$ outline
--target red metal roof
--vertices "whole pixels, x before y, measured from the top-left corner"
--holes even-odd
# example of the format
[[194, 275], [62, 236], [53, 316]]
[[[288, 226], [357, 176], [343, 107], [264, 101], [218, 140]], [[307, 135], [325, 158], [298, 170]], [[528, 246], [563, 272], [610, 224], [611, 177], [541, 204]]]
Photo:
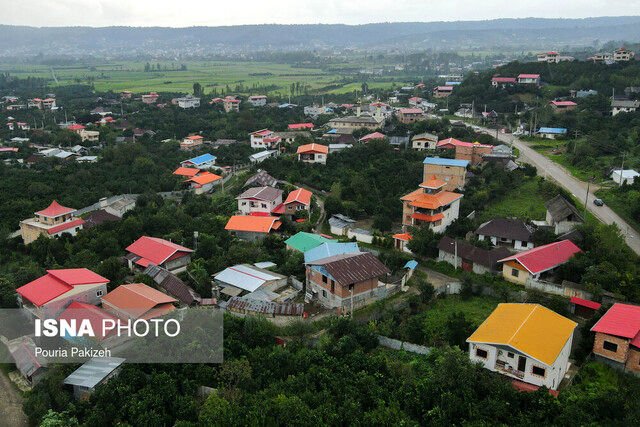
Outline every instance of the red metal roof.
[[379, 132], [375, 132], [368, 134], [359, 139], [359, 141], [367, 141], [375, 139], [382, 139], [387, 137], [387, 136]]
[[298, 188], [297, 190], [290, 192], [286, 199], [284, 203], [285, 205], [290, 203], [297, 202], [301, 203], [308, 206], [311, 202], [312, 193], [309, 191], [302, 188]]
[[83, 320], [88, 319], [90, 323], [98, 341], [102, 341], [105, 337], [116, 330], [110, 330], [108, 334], [103, 334], [103, 323], [106, 319], [116, 321], [117, 319], [105, 311], [93, 305], [76, 301], [72, 301], [70, 305], [62, 312], [58, 318], [58, 320], [63, 319], [68, 321], [75, 319], [78, 325]]
[[577, 104], [575, 102], [571, 101], [551, 101], [550, 104], [556, 106], [577, 106]]
[[143, 236], [126, 248], [126, 250], [147, 260], [156, 265], [160, 265], [175, 254], [184, 252], [183, 256], [194, 251], [187, 248], [165, 240], [158, 238]]
[[598, 310], [601, 306], [599, 303], [579, 298], [574, 296], [575, 297], [571, 297], [570, 302], [574, 304], [583, 306], [594, 310]]
[[98, 283], [109, 283], [109, 280], [87, 269], [83, 268], [79, 269], [48, 270], [47, 274], [17, 289], [16, 292], [39, 307], [65, 293], [72, 289], [74, 285], [78, 285]]
[[392, 236], [395, 239], [404, 241], [408, 241], [412, 239], [414, 237], [408, 233], [404, 233], [402, 234], [396, 234]]
[[66, 129], [73, 130], [78, 130], [85, 129], [85, 126], [78, 124], [70, 126]]
[[532, 274], [537, 274], [549, 270], [562, 264], [568, 261], [572, 256], [581, 251], [574, 243], [567, 239], [534, 248], [500, 260], [497, 262], [502, 262], [515, 260], [528, 270]]
[[70, 213], [75, 212], [76, 209], [65, 207], [61, 205], [55, 200], [45, 209], [34, 213], [36, 214], [53, 218]]
[[270, 212], [273, 214], [280, 215], [284, 213], [285, 211], [285, 207], [284, 203], [282, 203], [278, 205]]
[[507, 83], [512, 82], [510, 83], [514, 83], [518, 80], [514, 77], [493, 77], [492, 80], [492, 82], [500, 82]]
[[522, 74], [518, 75], [518, 78], [538, 78], [541, 76], [538, 74]]
[[294, 124], [289, 124], [288, 127], [290, 129], [312, 129], [314, 128], [314, 124], [312, 123], [298, 123]]
[[48, 231], [47, 229], [48, 234], [52, 235], [71, 228], [79, 226], [85, 223], [84, 219], [79, 218], [72, 221], [66, 222], [48, 229]]
[[323, 145], [314, 143], [303, 145], [302, 145], [298, 147], [296, 154], [307, 153], [316, 153], [327, 154], [328, 152], [328, 146]]
[[178, 175], [183, 176], [192, 177], [198, 174], [201, 170], [194, 168], [178, 167], [173, 173], [174, 175]]
[[633, 339], [632, 344], [637, 346], [639, 341], [638, 334], [640, 331], [640, 307], [626, 304], [615, 303], [591, 329], [591, 331]]

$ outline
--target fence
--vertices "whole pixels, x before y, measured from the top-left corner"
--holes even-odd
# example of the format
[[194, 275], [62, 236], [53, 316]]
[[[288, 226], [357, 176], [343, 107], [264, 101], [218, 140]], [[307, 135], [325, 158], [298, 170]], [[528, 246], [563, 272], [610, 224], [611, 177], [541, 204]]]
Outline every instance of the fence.
[[378, 339], [379, 345], [396, 350], [402, 350], [414, 353], [426, 355], [430, 354], [432, 350], [428, 347], [415, 344], [394, 339], [384, 336], [378, 335]]

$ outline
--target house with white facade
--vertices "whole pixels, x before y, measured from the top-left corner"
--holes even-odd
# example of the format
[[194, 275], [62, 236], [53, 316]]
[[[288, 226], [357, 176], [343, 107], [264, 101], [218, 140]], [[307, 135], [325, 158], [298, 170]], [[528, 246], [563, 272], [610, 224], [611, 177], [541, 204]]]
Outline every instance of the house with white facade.
[[274, 132], [268, 129], [261, 129], [250, 134], [250, 144], [252, 148], [258, 149], [262, 149], [271, 148], [276, 146], [281, 142], [281, 137]]
[[266, 95], [253, 95], [248, 97], [248, 103], [255, 107], [258, 107], [265, 106], [267, 102], [267, 98]]
[[485, 368], [517, 380], [537, 386], [545, 386], [552, 390], [556, 390], [569, 368], [569, 358], [576, 323], [538, 304], [526, 304], [504, 303], [499, 305], [467, 340], [469, 344], [469, 357], [471, 361], [482, 364]]
[[533, 248], [534, 244], [532, 240], [536, 229], [531, 226], [518, 219], [500, 218], [496, 218], [492, 220], [484, 223], [474, 232], [480, 241], [488, 240], [495, 246], [503, 246], [518, 251], [528, 250]]
[[269, 186], [263, 187], [251, 187], [235, 198], [238, 202], [238, 209], [243, 215], [262, 214], [268, 215], [282, 204], [283, 191]]

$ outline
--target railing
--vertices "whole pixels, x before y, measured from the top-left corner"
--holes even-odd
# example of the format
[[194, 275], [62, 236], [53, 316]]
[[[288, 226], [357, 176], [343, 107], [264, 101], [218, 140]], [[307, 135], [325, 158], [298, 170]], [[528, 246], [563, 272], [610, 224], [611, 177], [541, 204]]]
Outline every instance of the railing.
[[495, 369], [502, 372], [512, 375], [520, 379], [524, 379], [524, 372], [518, 371], [511, 368], [506, 365], [504, 361], [498, 360], [497, 360], [495, 365]]

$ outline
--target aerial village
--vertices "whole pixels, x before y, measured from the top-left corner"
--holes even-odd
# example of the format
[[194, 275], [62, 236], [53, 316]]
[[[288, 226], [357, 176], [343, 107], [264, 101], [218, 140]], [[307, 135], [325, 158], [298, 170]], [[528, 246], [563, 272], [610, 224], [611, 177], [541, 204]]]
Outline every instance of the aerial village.
[[[361, 93], [350, 102], [295, 104], [260, 94], [181, 94], [113, 92], [90, 98], [85, 111], [73, 111], [68, 96], [43, 92], [40, 99], [7, 94], [0, 105], [6, 121], [0, 137], [4, 171], [50, 174], [82, 173], [86, 180], [109, 181], [113, 162], [129, 165], [133, 180], [162, 182], [144, 191], [103, 191], [78, 197], [47, 198], [53, 191], [27, 184], [25, 191], [38, 196], [12, 209], [20, 214], [5, 237], [31, 268], [36, 259], [49, 259], [38, 278], [25, 272], [10, 297], [29, 319], [77, 319], [88, 314], [94, 319], [156, 319], [184, 309], [218, 310], [235, 317], [259, 316], [279, 327], [300, 323], [315, 324], [334, 317], [377, 321], [380, 346], [427, 354], [442, 341], [411, 342], [402, 320], [384, 316], [385, 310], [419, 307], [427, 311], [447, 301], [462, 308], [471, 301], [496, 301], [456, 343], [470, 361], [506, 378], [519, 391], [543, 389], [556, 396], [570, 386], [586, 357], [625, 372], [640, 374], [640, 293], [591, 279], [593, 270], [605, 274], [597, 255], [603, 245], [597, 212], [603, 202], [587, 190], [574, 191], [524, 149], [518, 138], [557, 141], [574, 132], [552, 122], [578, 108], [583, 99], [597, 94], [581, 89], [547, 103], [553, 114], [546, 123], [522, 122], [508, 130], [497, 122], [501, 113], [469, 103], [449, 112], [449, 98], [464, 88], [464, 79], [445, 79], [433, 87], [420, 82], [399, 88], [382, 98], [379, 93]], [[92, 358], [61, 380], [80, 401], [118, 375], [125, 358]], [[44, 378], [49, 365], [46, 358], [34, 357], [36, 336], [2, 337], [16, 363], [12, 380], [28, 390]], [[519, 87], [540, 87], [546, 83], [538, 72], [490, 76], [482, 84], [502, 94]], [[242, 120], [249, 111], [256, 126], [242, 135], [198, 130], [197, 121], [214, 114], [220, 120]], [[612, 95], [609, 116], [636, 114], [640, 103], [631, 87], [626, 96]], [[596, 54], [586, 62], [614, 64], [633, 60], [633, 53], [623, 48], [612, 53]], [[194, 119], [169, 138], [161, 119], [163, 111]], [[615, 185], [632, 185], [639, 173], [632, 169], [614, 168], [607, 178]], [[539, 63], [557, 64], [575, 60], [551, 51], [536, 56]], [[125, 343], [110, 336], [99, 336], [96, 345], [116, 351]], [[112, 147], [126, 146], [155, 151], [151, 161], [139, 149], [130, 159]], [[36, 111], [45, 120], [64, 118], [55, 128], [30, 119]], [[86, 257], [53, 255], [52, 251], [77, 251], [92, 250]], [[148, 111], [148, 121], [126, 111]], [[517, 216], [512, 209], [518, 202], [525, 206]], [[627, 247], [622, 257], [638, 256]], [[79, 185], [71, 180], [56, 185]], [[283, 347], [289, 338], [277, 337]], [[153, 221], [139, 219], [154, 214]]]

